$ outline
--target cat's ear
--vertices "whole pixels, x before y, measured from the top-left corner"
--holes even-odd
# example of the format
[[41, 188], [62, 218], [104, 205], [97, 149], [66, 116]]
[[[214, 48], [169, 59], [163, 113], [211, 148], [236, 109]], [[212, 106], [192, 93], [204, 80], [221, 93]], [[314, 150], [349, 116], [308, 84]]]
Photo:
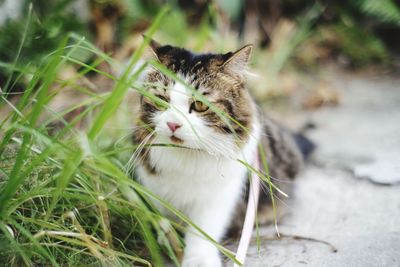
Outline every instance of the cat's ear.
[[163, 46], [160, 43], [154, 40], [143, 34], [144, 35], [142, 35], [144, 39], [149, 39], [149, 49], [151, 52], [152, 56], [158, 60], [158, 61], [162, 62], [160, 56], [160, 54], [159, 49]]
[[235, 52], [231, 52], [224, 55], [227, 58], [224, 62], [222, 66], [223, 66], [224, 70], [231, 74], [236, 75], [242, 76], [245, 74], [252, 51], [253, 46], [251, 45], [246, 45]]
[[162, 45], [156, 41], [152, 39], [151, 39], [149, 43], [149, 46], [152, 51], [154, 55], [154, 56], [158, 58], [159, 57], [158, 52], [158, 50], [161, 46], [162, 48]]

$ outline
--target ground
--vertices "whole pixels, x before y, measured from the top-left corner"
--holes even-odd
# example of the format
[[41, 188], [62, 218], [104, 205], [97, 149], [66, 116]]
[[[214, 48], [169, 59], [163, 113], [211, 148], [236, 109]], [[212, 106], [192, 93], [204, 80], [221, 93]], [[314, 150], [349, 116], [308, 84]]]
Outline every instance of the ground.
[[316, 125], [316, 129], [309, 131], [308, 135], [319, 145], [311, 161], [294, 184], [294, 192], [289, 200], [284, 200], [287, 205], [279, 221], [279, 228], [282, 238], [277, 239], [275, 228], [271, 226], [261, 227], [261, 246], [259, 251], [254, 238], [248, 253], [245, 266], [253, 267], [270, 266], [316, 266], [348, 266], [357, 267], [380, 266], [400, 266], [400, 79], [391, 76], [363, 74], [346, 74], [334, 72], [327, 77], [342, 96], [338, 107], [326, 107], [312, 111], [293, 114], [287, 120], [299, 121], [311, 119]]

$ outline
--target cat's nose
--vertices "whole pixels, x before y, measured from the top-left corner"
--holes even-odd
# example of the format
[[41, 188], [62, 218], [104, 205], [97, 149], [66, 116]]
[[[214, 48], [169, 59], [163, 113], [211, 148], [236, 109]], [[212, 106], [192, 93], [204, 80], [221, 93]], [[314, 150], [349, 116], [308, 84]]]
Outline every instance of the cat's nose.
[[167, 122], [167, 125], [172, 132], [174, 132], [183, 125], [173, 122]]

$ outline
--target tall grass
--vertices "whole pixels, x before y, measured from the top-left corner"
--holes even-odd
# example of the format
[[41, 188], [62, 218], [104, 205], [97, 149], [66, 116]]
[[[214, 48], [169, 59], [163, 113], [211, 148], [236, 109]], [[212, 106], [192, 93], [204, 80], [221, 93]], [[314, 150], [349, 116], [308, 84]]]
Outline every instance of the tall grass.
[[[34, 265], [104, 265], [123, 266], [127, 265], [164, 266], [163, 254], [179, 264], [169, 242], [163, 242], [165, 249], [157, 243], [157, 234], [161, 237], [163, 232], [158, 222], [163, 218], [151, 205], [148, 199], [151, 194], [124, 173], [122, 169], [123, 161], [119, 157], [119, 150], [134, 151], [136, 147], [127, 140], [122, 142], [124, 147], [110, 146], [104, 147], [103, 139], [115, 138], [107, 135], [106, 123], [114, 116], [129, 89], [143, 69], [139, 68], [134, 74], [130, 75], [147, 44], [145, 40], [132, 57], [129, 66], [121, 77], [107, 76], [116, 82], [110, 93], [99, 95], [88, 94], [84, 102], [65, 111], [58, 112], [50, 110], [49, 103], [65, 88], [89, 71], [94, 71], [103, 74], [96, 66], [102, 61], [111, 61], [111, 58], [97, 50], [82, 38], [71, 34], [66, 37], [55, 52], [48, 55], [40, 66], [32, 72], [25, 69], [16, 69], [17, 58], [13, 65], [2, 63], [3, 67], [11, 68], [15, 71], [14, 77], [31, 77], [17, 103], [7, 100], [6, 93], [12, 80], [3, 89], [1, 108], [3, 112], [1, 124], [0, 197], [0, 256], [2, 264], [7, 266]], [[70, 81], [60, 80], [60, 73], [73, 64], [79, 71]], [[83, 63], [74, 55], [82, 51], [92, 54], [99, 59], [90, 65]], [[157, 30], [167, 11], [163, 8], [146, 34], [150, 36]], [[63, 115], [80, 109], [80, 114], [71, 121], [63, 120]], [[76, 126], [84, 120], [89, 125], [78, 130]], [[42, 119], [51, 112], [53, 119]], [[55, 128], [54, 124], [60, 121], [64, 124]]]
[[[0, 67], [8, 76], [0, 92], [0, 266], [164, 266], [168, 260], [179, 266], [179, 260], [184, 244], [180, 234], [187, 224], [191, 225], [231, 260], [235, 260], [233, 253], [217, 243], [183, 214], [136, 182], [130, 172], [130, 156], [140, 147], [130, 141], [133, 124], [131, 104], [125, 100], [130, 92], [142, 94], [160, 105], [169, 106], [166, 102], [146, 92], [137, 79], [149, 63], [167, 76], [182, 84], [230, 125], [239, 123], [210, 103], [203, 96], [158, 62], [151, 61], [143, 64], [139, 62], [150, 39], [144, 39], [130, 59], [122, 75], [112, 75], [101, 68], [102, 64], [114, 65], [114, 60], [78, 34], [69, 33], [63, 38], [55, 38], [59, 44], [52, 52], [43, 57], [44, 49], [33, 59], [41, 58], [36, 62], [27, 62], [27, 53], [23, 54], [26, 40], [35, 36], [30, 30], [33, 20], [49, 27], [51, 20], [32, 19], [32, 6], [30, 6], [19, 42], [15, 47], [16, 52], [12, 62], [0, 62]], [[218, 35], [213, 33], [208, 21], [216, 20], [217, 12], [212, 8], [202, 21], [198, 31], [193, 38], [187, 34], [189, 29], [182, 12], [174, 10], [167, 15], [168, 9], [163, 8], [145, 34], [150, 37], [157, 31], [176, 45], [182, 45], [190, 39], [195, 50], [201, 50], [208, 39], [212, 38], [217, 45], [234, 46], [221, 40], [217, 43]], [[314, 5], [291, 33], [289, 42], [285, 39], [258, 59], [258, 66], [271, 84], [278, 84], [277, 77], [301, 43], [311, 35], [314, 23], [325, 8], [319, 5]], [[399, 14], [390, 0], [380, 1], [364, 0], [355, 2], [363, 11], [384, 21], [398, 24]], [[274, 194], [285, 194], [271, 182], [264, 152], [261, 147], [260, 154], [264, 171], [252, 168], [251, 159], [241, 162], [249, 171], [257, 174], [272, 194], [273, 213], [276, 213]], [[67, 90], [79, 91], [82, 100], [62, 110], [54, 110], [51, 104]], [[92, 73], [112, 81], [113, 86], [106, 92], [94, 92], [89, 84], [83, 85], [79, 83]], [[180, 220], [173, 221], [164, 218], [154, 206], [152, 201], [157, 201]], [[23, 93], [11, 98], [11, 90], [17, 84], [24, 84]], [[362, 36], [353, 30], [351, 35], [339, 24], [339, 30], [345, 37]], [[378, 42], [368, 41], [372, 51], [384, 51]], [[64, 74], [72, 67], [76, 71], [66, 79]], [[59, 11], [64, 8], [68, 0], [57, 3]], [[341, 45], [350, 51], [351, 45], [344, 41]], [[132, 1], [131, 10], [139, 10]], [[54, 12], [53, 18], [58, 16], [61, 12]], [[66, 119], [70, 114], [75, 114], [72, 118]], [[353, 57], [359, 53], [350, 52]]]
[[[148, 63], [140, 65], [139, 61], [149, 40], [145, 39], [132, 56], [122, 75], [117, 77], [100, 70], [99, 65], [104, 62], [113, 65], [113, 59], [97, 49], [82, 37], [71, 33], [64, 38], [55, 51], [47, 55], [37, 68], [26, 68], [18, 66], [18, 56], [12, 64], [1, 62], [0, 67], [13, 71], [3, 90], [1, 96], [0, 191], [0, 262], [6, 266], [34, 266], [38, 265], [67, 266], [85, 265], [96, 266], [165, 266], [165, 257], [179, 267], [179, 254], [184, 244], [178, 232], [184, 231], [184, 225], [190, 224], [220, 249], [226, 256], [235, 261], [233, 253], [223, 247], [190, 221], [186, 216], [136, 182], [123, 168], [137, 146], [128, 140], [132, 131], [131, 108], [124, 100], [130, 90], [134, 90], [165, 105], [162, 101], [144, 91], [137, 79]], [[97, 94], [76, 83], [89, 72], [94, 72], [113, 81], [112, 91]], [[78, 91], [86, 97], [80, 102], [64, 110], [52, 110], [50, 103], [68, 87]], [[6, 94], [18, 79], [29, 79], [21, 95], [10, 99]], [[168, 9], [164, 8], [160, 12], [146, 33], [150, 38], [165, 20]], [[168, 221], [153, 206], [154, 199], [176, 215], [179, 221]], [[177, 81], [182, 83], [177, 76], [153, 61], [153, 66]], [[61, 79], [63, 72], [71, 66], [78, 71], [66, 80]], [[79, 58], [82, 52], [96, 58], [90, 65]], [[228, 123], [236, 123], [232, 117], [211, 106]], [[77, 114], [72, 120], [63, 119], [70, 113]], [[198, 98], [210, 105], [200, 94]], [[23, 48], [24, 35], [19, 46]], [[251, 170], [249, 163], [244, 163]], [[190, 91], [194, 89], [186, 85]]]

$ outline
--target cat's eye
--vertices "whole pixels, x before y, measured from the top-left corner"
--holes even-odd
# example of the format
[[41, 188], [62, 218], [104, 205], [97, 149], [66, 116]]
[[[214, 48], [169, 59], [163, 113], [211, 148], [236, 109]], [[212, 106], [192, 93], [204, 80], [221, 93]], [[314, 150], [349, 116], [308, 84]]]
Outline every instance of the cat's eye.
[[205, 112], [209, 107], [203, 102], [199, 101], [196, 101], [192, 102], [192, 103], [190, 107], [189, 113], [193, 110], [195, 110], [197, 112]]
[[[158, 99], [152, 101], [157, 107], [161, 109], [165, 109], [166, 108], [166, 104], [164, 102], [169, 102], [168, 101], [167, 98], [161, 95], [156, 95], [154, 96]], [[165, 101], [163, 102], [161, 101]]]

